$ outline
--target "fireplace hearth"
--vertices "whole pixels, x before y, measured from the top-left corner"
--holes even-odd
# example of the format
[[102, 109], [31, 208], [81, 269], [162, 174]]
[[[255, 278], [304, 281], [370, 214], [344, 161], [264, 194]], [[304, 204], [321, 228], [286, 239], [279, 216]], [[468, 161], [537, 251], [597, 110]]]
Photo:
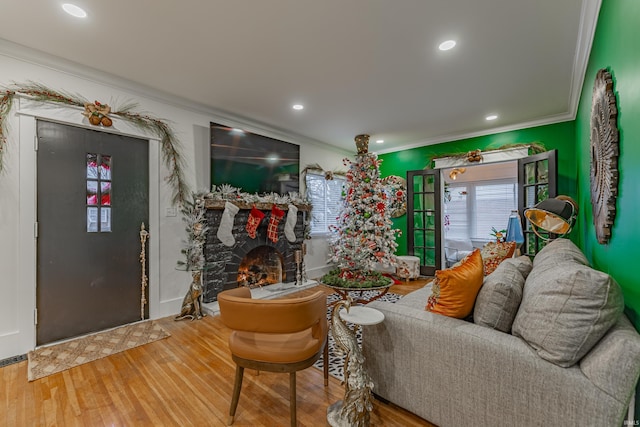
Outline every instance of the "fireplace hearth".
[[[216, 301], [219, 292], [241, 286], [255, 287], [275, 283], [280, 275], [280, 282], [287, 283], [296, 281], [296, 251], [302, 251], [304, 240], [304, 222], [308, 206], [298, 206], [297, 219], [294, 230], [296, 238], [295, 242], [289, 242], [283, 233], [286, 216], [278, 225], [278, 241], [274, 243], [267, 238], [267, 230], [272, 204], [261, 203], [255, 205], [266, 215], [256, 230], [256, 238], [252, 239], [246, 230], [246, 226], [252, 206], [246, 203], [235, 203], [240, 209], [235, 217], [232, 232], [235, 242], [233, 246], [226, 246], [218, 238], [216, 234], [221, 221], [225, 202], [208, 200], [204, 203], [206, 208], [205, 217], [210, 228], [204, 248], [206, 268], [203, 277], [203, 302], [208, 303]], [[288, 211], [287, 205], [278, 205], [279, 209]]]

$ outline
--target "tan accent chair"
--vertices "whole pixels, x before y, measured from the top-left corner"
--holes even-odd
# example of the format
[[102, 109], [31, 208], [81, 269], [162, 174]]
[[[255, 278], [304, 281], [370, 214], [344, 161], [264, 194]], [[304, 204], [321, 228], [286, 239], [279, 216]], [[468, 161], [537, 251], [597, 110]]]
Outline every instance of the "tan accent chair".
[[328, 386], [328, 356], [327, 337], [328, 332], [326, 295], [320, 291], [306, 297], [270, 300], [262, 300], [252, 299], [250, 289], [242, 287], [218, 293], [220, 314], [223, 324], [232, 330], [229, 340], [229, 347], [236, 366], [235, 384], [231, 404], [228, 425], [233, 423], [242, 385], [244, 368], [273, 372], [290, 373], [290, 407], [291, 425], [296, 426], [296, 371], [311, 367], [324, 353], [324, 385]]

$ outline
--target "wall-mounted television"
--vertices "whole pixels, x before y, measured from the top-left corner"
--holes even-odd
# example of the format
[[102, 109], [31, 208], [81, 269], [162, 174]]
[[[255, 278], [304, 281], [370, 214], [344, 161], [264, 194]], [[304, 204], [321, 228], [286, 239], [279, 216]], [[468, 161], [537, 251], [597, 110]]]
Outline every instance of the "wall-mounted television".
[[300, 149], [299, 145], [294, 144], [223, 125], [210, 122], [210, 129], [211, 185], [229, 184], [249, 193], [272, 193], [285, 194], [299, 191], [299, 173]]

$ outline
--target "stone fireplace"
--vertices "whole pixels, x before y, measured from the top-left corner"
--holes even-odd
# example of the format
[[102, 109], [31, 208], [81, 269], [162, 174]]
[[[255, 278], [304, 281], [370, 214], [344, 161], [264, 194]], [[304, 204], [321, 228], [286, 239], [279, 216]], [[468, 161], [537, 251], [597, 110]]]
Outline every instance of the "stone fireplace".
[[207, 235], [204, 251], [207, 268], [203, 276], [203, 302], [209, 303], [217, 300], [217, 294], [222, 291], [240, 286], [261, 286], [273, 283], [290, 283], [296, 281], [296, 251], [302, 251], [304, 239], [304, 226], [305, 216], [310, 207], [297, 204], [298, 210], [295, 231], [296, 240], [290, 243], [284, 235], [284, 227], [288, 211], [287, 205], [278, 205], [278, 208], [285, 211], [285, 216], [278, 225], [278, 240], [276, 244], [267, 238], [267, 230], [272, 204], [264, 203], [256, 203], [256, 208], [266, 214], [257, 229], [255, 239], [251, 238], [246, 230], [246, 225], [253, 205], [243, 202], [232, 202], [241, 209], [235, 216], [232, 232], [236, 243], [232, 246], [226, 246], [217, 238], [217, 232], [224, 209], [224, 201], [214, 200], [206, 200], [205, 205], [206, 209], [205, 217], [210, 229]]

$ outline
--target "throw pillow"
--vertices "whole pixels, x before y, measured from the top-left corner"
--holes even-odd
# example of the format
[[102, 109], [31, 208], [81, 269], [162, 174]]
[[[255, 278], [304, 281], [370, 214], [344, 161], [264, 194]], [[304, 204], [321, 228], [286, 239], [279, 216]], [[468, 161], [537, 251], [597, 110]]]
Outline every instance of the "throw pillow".
[[[478, 294], [475, 304], [473, 315], [474, 323], [485, 326], [507, 333], [511, 331], [512, 324], [521, 302], [525, 280], [519, 268], [521, 264], [527, 265], [517, 258], [512, 258], [506, 260], [499, 265], [493, 273], [485, 277], [483, 285]], [[531, 268], [531, 261], [525, 257], [529, 263], [529, 271]]]
[[573, 262], [584, 265], [589, 265], [588, 261], [581, 251], [571, 240], [563, 238], [559, 238], [550, 242], [536, 254], [533, 263], [536, 268], [542, 267], [546, 268], [560, 263], [569, 262]]
[[491, 274], [498, 266], [502, 261], [513, 256], [516, 248], [516, 242], [488, 242], [482, 249], [481, 254], [484, 264], [484, 274], [487, 275]]
[[533, 264], [531, 260], [528, 256], [523, 255], [515, 258], [509, 258], [503, 262], [508, 263], [516, 267], [523, 277], [526, 280], [533, 267]]
[[522, 301], [512, 327], [513, 335], [520, 337], [535, 349], [539, 356], [562, 367], [570, 367], [580, 360], [606, 333], [618, 320], [624, 308], [622, 292], [615, 280], [605, 273], [598, 271], [574, 261], [567, 261], [540, 268], [534, 259], [534, 267], [525, 283]]
[[444, 270], [436, 270], [432, 288], [432, 293], [427, 302], [426, 310], [451, 317], [460, 318], [464, 318], [471, 314], [476, 297], [483, 282], [483, 264], [479, 249], [476, 249], [468, 256], [463, 260], [459, 266]]

